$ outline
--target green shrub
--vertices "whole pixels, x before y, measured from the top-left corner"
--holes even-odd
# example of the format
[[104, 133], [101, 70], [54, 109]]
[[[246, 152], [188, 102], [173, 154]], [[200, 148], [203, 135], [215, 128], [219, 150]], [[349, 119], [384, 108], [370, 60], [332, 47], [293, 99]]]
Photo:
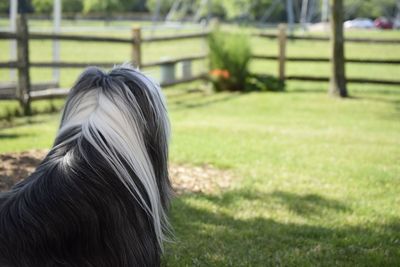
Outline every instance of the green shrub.
[[246, 83], [246, 90], [249, 91], [273, 91], [275, 92], [284, 90], [284, 83], [277, 78], [270, 75], [252, 74], [247, 78]]
[[[160, 3], [159, 9], [160, 15], [164, 15], [168, 13], [174, 2], [174, 0], [162, 0], [164, 1], [160, 1], [159, 5]], [[151, 14], [155, 14], [156, 13], [158, 0], [147, 0], [146, 3], [146, 5]]]
[[9, 9], [9, 3], [10, 5], [9, 1], [0, 1], [0, 12], [1, 14], [5, 14], [8, 13]]
[[251, 58], [251, 47], [249, 41], [249, 36], [241, 33], [229, 33], [216, 30], [210, 34], [209, 41], [209, 49], [210, 65], [211, 69], [210, 74], [210, 78], [216, 91], [280, 91], [284, 90], [284, 84], [277, 79], [271, 76], [255, 74], [250, 73], [249, 69], [249, 65]]
[[[197, 14], [199, 16], [196, 18], [200, 20], [208, 18], [209, 14], [212, 17], [221, 19], [222, 20], [226, 18], [226, 11], [221, 1], [217, 1], [213, 0], [212, 2], [211, 0], [211, 5], [194, 5], [192, 11], [193, 14]], [[197, 2], [200, 3], [200, 1]]]
[[210, 74], [214, 85], [215, 90], [220, 91], [228, 90], [229, 91], [242, 91], [246, 90], [246, 80], [249, 75], [249, 64], [251, 57], [251, 50], [247, 35], [240, 33], [229, 33], [216, 30], [210, 34], [208, 42], [210, 53], [209, 52], [211, 70]]
[[53, 9], [53, 0], [32, 0], [32, 3], [35, 13], [45, 14], [49, 14], [52, 13]]
[[120, 2], [117, 0], [85, 0], [83, 4], [83, 12], [86, 14], [99, 12], [103, 12], [109, 14], [112, 12], [116, 11], [120, 11], [118, 3]]
[[62, 8], [63, 12], [70, 13], [79, 13], [83, 11], [83, 0], [63, 0], [62, 3]]

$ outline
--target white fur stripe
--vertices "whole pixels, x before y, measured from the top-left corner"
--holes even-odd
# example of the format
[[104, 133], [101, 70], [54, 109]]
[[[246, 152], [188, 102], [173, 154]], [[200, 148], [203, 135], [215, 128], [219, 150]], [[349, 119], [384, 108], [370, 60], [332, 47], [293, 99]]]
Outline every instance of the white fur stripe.
[[[115, 88], [91, 88], [78, 92], [69, 99], [65, 109], [62, 123], [59, 130], [59, 135], [75, 126], [81, 127], [81, 132], [73, 137], [79, 142], [80, 138], [86, 139], [107, 161], [122, 183], [137, 200], [149, 215], [153, 217], [155, 231], [161, 248], [164, 237], [165, 226], [168, 225], [165, 213], [162, 206], [153, 167], [146, 149], [143, 135], [146, 125], [140, 106], [129, 88], [119, 88], [116, 83], [109, 81], [110, 85]], [[169, 125], [164, 102], [156, 103], [153, 107], [157, 114], [156, 123], [166, 126], [165, 132], [169, 134]], [[138, 77], [148, 88], [150, 94], [154, 94], [163, 100], [159, 87], [142, 74], [138, 73]], [[146, 192], [146, 196], [141, 195], [137, 185], [130, 175], [130, 170], [121, 162], [121, 158], [135, 172]], [[149, 198], [149, 205], [144, 201]]]

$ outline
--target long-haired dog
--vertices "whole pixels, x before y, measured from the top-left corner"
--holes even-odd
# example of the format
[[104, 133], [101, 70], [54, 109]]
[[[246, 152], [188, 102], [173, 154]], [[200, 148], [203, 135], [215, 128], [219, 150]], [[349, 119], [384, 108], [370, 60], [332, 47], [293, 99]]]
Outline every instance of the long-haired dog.
[[158, 266], [169, 227], [166, 213], [172, 191], [167, 169], [169, 130], [169, 124], [164, 99], [159, 87], [146, 76], [129, 66], [120, 66], [106, 73], [97, 68], [92, 67], [83, 72], [69, 94], [62, 117], [60, 126], [53, 147], [34, 173], [16, 185], [8, 192], [0, 194], [0, 266], [88, 266], [92, 267], [103, 266], [111, 267], [126, 266]]

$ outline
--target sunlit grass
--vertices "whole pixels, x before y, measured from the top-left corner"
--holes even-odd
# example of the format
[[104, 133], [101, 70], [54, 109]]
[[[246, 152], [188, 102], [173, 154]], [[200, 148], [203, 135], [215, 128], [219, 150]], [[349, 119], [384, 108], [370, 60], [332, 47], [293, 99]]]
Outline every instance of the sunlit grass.
[[[395, 266], [399, 264], [399, 229], [400, 199], [399, 195], [400, 153], [400, 98], [397, 88], [352, 88], [355, 98], [344, 100], [332, 99], [325, 94], [326, 85], [289, 83], [287, 93], [211, 94], [198, 92], [188, 93], [174, 89], [167, 90], [172, 129], [171, 152], [171, 162], [197, 165], [210, 164], [222, 169], [229, 168], [235, 175], [230, 189], [220, 194], [187, 194], [174, 199], [171, 211], [172, 224], [175, 230], [175, 242], [167, 244], [164, 263], [169, 266], [262, 266], [279, 264], [285, 266], [305, 266], [321, 264], [331, 266]], [[54, 139], [59, 117], [55, 115], [37, 115], [30, 119], [16, 118], [13, 127], [0, 130], [0, 152], [7, 152], [49, 147]]]
[[320, 93], [291, 92], [284, 94], [219, 95], [198, 105], [187, 103], [172, 113], [173, 130], [172, 155], [173, 161], [197, 164], [209, 163], [222, 168], [234, 169], [237, 176], [233, 189], [221, 195], [188, 195], [178, 198], [174, 203], [172, 213], [178, 241], [168, 247], [167, 262], [173, 266], [198, 265], [267, 266], [274, 265], [293, 266], [326, 265], [367, 266], [371, 265], [389, 266], [398, 264], [399, 252], [397, 248], [399, 240], [398, 208], [400, 183], [398, 179], [400, 174], [399, 95], [395, 93], [387, 95], [370, 93], [360, 94], [358, 99], [339, 101]]

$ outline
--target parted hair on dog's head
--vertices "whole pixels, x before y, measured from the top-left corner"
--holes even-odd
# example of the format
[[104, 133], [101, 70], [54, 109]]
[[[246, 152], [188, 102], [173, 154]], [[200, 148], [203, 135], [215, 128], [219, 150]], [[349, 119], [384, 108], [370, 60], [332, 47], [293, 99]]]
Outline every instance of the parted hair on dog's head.
[[172, 190], [168, 174], [168, 145], [170, 129], [164, 98], [158, 85], [147, 76], [127, 65], [123, 65], [114, 68], [107, 73], [95, 67], [88, 68], [80, 76], [71, 90], [65, 105], [60, 126], [53, 147], [34, 173], [13, 187], [11, 191], [0, 194], [0, 266], [159, 266], [163, 244], [169, 231], [169, 226], [166, 213], [170, 200]]

